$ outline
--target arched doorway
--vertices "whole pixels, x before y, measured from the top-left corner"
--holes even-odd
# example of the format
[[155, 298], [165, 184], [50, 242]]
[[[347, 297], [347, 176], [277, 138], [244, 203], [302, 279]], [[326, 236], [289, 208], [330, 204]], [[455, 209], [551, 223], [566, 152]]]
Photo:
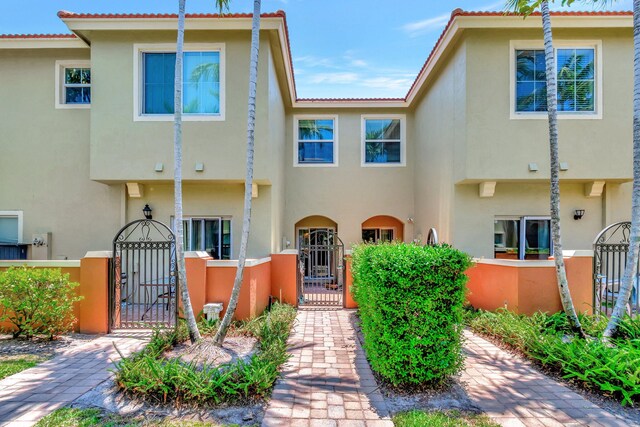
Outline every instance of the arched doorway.
[[344, 306], [344, 246], [337, 234], [337, 224], [329, 218], [321, 216], [310, 216], [296, 222], [296, 246], [298, 250], [299, 267], [298, 282], [298, 301], [299, 305]]
[[362, 223], [362, 240], [365, 242], [370, 242], [374, 243], [381, 242], [398, 240], [402, 241], [404, 238], [404, 224], [399, 220], [391, 216], [379, 215], [368, 219]]

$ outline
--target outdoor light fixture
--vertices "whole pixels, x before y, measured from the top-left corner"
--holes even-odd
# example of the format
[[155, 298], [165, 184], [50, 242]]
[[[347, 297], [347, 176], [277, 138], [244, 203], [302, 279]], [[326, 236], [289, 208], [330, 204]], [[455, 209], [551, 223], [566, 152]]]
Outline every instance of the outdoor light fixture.
[[585, 210], [583, 209], [576, 209], [574, 213], [574, 220], [581, 220], [585, 213]]
[[152, 210], [149, 205], [150, 204], [145, 204], [144, 208], [142, 210], [146, 219], [151, 220], [152, 218]]

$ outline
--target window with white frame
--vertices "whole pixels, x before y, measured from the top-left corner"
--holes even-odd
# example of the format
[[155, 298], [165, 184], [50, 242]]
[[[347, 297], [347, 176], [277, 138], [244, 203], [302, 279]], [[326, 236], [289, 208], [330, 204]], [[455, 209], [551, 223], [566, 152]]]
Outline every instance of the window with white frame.
[[494, 220], [494, 258], [501, 259], [537, 260], [546, 259], [552, 255], [551, 226], [549, 217], [543, 217], [525, 216], [523, 217], [496, 217]]
[[362, 121], [362, 162], [363, 166], [404, 166], [406, 157], [405, 148], [405, 127], [404, 116], [363, 116]]
[[0, 211], [0, 244], [15, 244], [22, 243], [23, 239], [23, 211]]
[[91, 103], [91, 70], [89, 61], [56, 61], [56, 108], [88, 108]]
[[[222, 120], [224, 111], [224, 86], [223, 49], [222, 45], [186, 45], [183, 57], [183, 98], [182, 111], [185, 120]], [[175, 64], [176, 58], [175, 45], [136, 45], [135, 75], [136, 89], [135, 120], [173, 120], [174, 106]]]
[[[232, 249], [232, 240], [231, 217], [192, 217], [183, 219], [183, 243], [185, 250], [192, 251], [205, 251], [215, 259], [219, 259], [226, 260], [231, 259]], [[175, 225], [173, 217], [172, 219], [172, 228]]]
[[337, 117], [319, 116], [310, 117], [304, 116], [297, 116], [294, 120], [295, 131], [294, 165], [299, 166], [303, 165], [312, 166], [336, 166], [338, 162], [337, 155]]
[[363, 242], [371, 243], [386, 242], [392, 242], [395, 238], [395, 228], [362, 228], [362, 238]]
[[[587, 118], [600, 117], [601, 103], [601, 72], [599, 56], [600, 48], [600, 42], [593, 42], [583, 45], [582, 42], [572, 45], [568, 42], [559, 42], [555, 50], [555, 71], [557, 79], [557, 97], [559, 117], [578, 117]], [[547, 110], [547, 94], [545, 56], [542, 46], [533, 48], [526, 46], [525, 42], [512, 42], [513, 52], [513, 105], [512, 112], [519, 118], [534, 117], [544, 117]]]

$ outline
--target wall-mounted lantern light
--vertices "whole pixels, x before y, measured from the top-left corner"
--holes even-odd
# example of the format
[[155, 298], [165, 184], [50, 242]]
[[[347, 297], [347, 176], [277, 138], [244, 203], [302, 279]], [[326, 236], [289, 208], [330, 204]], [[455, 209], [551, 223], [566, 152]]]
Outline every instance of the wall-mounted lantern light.
[[145, 204], [144, 208], [142, 210], [144, 215], [146, 219], [151, 220], [152, 218], [152, 210], [149, 205], [150, 204]]
[[585, 213], [585, 210], [583, 209], [576, 209], [574, 213], [574, 220], [578, 220], [582, 219]]

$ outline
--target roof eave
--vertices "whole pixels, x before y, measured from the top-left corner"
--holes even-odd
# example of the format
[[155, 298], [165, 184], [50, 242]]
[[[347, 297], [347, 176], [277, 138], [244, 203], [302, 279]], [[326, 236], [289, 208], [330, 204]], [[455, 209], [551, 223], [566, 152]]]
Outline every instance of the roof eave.
[[89, 47], [84, 41], [76, 37], [73, 38], [67, 37], [58, 38], [32, 37], [27, 36], [22, 38], [18, 37], [4, 38], [0, 36], [0, 49], [72, 49], [83, 48], [85, 49]]

